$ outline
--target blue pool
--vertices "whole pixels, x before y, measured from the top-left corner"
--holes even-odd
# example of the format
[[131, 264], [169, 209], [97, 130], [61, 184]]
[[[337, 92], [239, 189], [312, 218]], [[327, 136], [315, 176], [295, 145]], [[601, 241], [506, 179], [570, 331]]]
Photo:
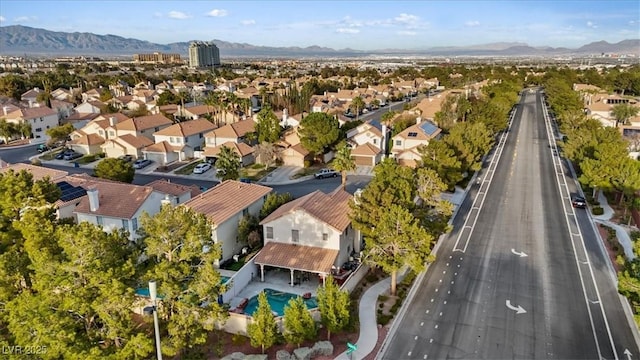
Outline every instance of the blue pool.
[[[269, 288], [263, 290], [265, 292], [272, 311], [274, 311], [279, 316], [283, 316], [285, 307], [291, 298], [296, 298], [300, 295], [283, 292]], [[258, 296], [251, 297], [244, 309], [244, 313], [248, 315], [253, 315], [258, 306]], [[318, 307], [317, 301], [315, 297], [311, 297], [310, 299], [305, 299], [304, 301], [308, 309], [314, 309]]]

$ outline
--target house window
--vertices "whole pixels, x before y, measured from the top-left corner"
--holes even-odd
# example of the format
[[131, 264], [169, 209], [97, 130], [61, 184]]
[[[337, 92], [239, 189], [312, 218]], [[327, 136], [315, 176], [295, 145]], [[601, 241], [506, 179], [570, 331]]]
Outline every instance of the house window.
[[126, 230], [129, 230], [129, 224], [127, 219], [122, 219], [122, 228]]
[[188, 143], [189, 139], [188, 137], [185, 137], [184, 140], [185, 143]]
[[402, 145], [402, 141], [400, 140], [396, 140], [396, 146], [401, 146]]
[[377, 145], [377, 140], [375, 137], [373, 140], [373, 144], [376, 145]]
[[327, 241], [328, 239], [328, 233], [323, 233], [322, 236], [323, 241]]
[[103, 225], [103, 217], [101, 216], [97, 216], [96, 219], [98, 225]]
[[135, 231], [138, 229], [138, 225], [137, 218], [133, 218], [132, 221], [132, 230]]
[[154, 131], [156, 132], [159, 131], [159, 127], [155, 127]]
[[99, 133], [101, 136], [104, 135], [104, 131], [103, 130], [99, 130]]
[[199, 136], [200, 139], [203, 138], [203, 133], [200, 133]]
[[169, 139], [170, 143], [174, 143], [175, 142], [174, 137], [170, 137], [170, 141]]
[[268, 226], [267, 228], [266, 226], [266, 233], [265, 237], [268, 239], [273, 239], [273, 227]]
[[109, 136], [114, 137], [115, 136], [115, 132], [113, 131], [109, 131]]
[[242, 211], [243, 216], [248, 216], [249, 214], [249, 210], [250, 209], [247, 208], [243, 209], [243, 213]]
[[292, 242], [297, 243], [299, 242], [299, 231], [294, 229], [292, 229]]
[[40, 121], [41, 122], [45, 121], [44, 120], [41, 116]]
[[42, 132], [42, 128], [37, 128], [36, 127], [35, 132]]

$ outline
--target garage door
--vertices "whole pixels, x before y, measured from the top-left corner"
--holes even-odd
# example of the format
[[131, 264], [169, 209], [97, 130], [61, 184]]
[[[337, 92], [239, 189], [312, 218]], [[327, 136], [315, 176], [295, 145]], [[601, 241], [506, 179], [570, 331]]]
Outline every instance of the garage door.
[[164, 154], [160, 153], [145, 153], [143, 157], [149, 160], [150, 160], [159, 165], [165, 165], [165, 159]]
[[368, 166], [373, 166], [373, 159], [372, 157], [364, 156], [353, 156], [354, 162], [357, 164], [355, 165]]

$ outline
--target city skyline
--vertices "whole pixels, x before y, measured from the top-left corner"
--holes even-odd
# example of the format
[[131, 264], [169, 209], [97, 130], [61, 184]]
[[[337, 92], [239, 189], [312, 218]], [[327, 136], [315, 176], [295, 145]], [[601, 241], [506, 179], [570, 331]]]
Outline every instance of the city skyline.
[[73, 32], [88, 32], [103, 35], [109, 34], [164, 44], [197, 40], [209, 41], [215, 39], [232, 42], [266, 46], [322, 46], [337, 49], [349, 48], [358, 50], [397, 49], [422, 49], [439, 46], [466, 46], [502, 42], [526, 43], [531, 46], [578, 47], [591, 42], [603, 40], [613, 42], [640, 38], [640, 8], [637, 1], [417, 1], [392, 2], [388, 1], [272, 1], [268, 2], [238, 1], [207, 2], [203, 1], [130, 1], [125, 3], [113, 1], [32, 1], [5, 0], [0, 11], [0, 26], [21, 25], [56, 31]]

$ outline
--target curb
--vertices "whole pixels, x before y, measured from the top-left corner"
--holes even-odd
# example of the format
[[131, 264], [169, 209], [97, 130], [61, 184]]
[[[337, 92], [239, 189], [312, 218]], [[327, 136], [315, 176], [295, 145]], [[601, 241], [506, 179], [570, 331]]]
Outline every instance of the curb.
[[41, 141], [43, 142], [35, 142], [23, 145], [8, 146], [4, 146], [0, 147], [0, 152], [4, 150], [7, 150], [24, 148], [41, 144], [45, 143], [45, 141]]
[[267, 186], [274, 185], [286, 185], [298, 183], [313, 179], [313, 175], [309, 175], [309, 176], [302, 177], [294, 180], [284, 181], [279, 182], [261, 181], [255, 182], [258, 184]]

